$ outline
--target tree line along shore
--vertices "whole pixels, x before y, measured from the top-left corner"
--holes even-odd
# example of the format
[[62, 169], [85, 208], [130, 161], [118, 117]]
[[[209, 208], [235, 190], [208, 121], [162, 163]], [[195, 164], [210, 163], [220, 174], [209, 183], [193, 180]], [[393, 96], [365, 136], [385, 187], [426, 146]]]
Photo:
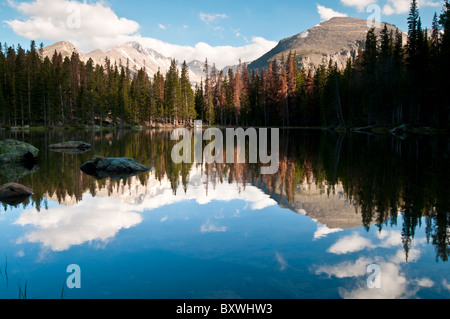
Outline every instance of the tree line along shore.
[[447, 79], [450, 73], [450, 2], [445, 0], [441, 14], [435, 14], [431, 30], [423, 29], [417, 1], [413, 0], [408, 19], [408, 32], [405, 46], [402, 31], [392, 32], [385, 26], [378, 38], [374, 29], [368, 31], [366, 39], [360, 46], [358, 54], [348, 60], [346, 67], [340, 70], [331, 60], [315, 66], [299, 67], [297, 52], [290, 52], [278, 60], [273, 60], [262, 70], [249, 69], [241, 62], [235, 70], [229, 69], [226, 73], [205, 61], [203, 80], [193, 86], [189, 78], [189, 71], [185, 62], [179, 70], [174, 59], [170, 68], [164, 75], [159, 70], [151, 79], [144, 68], [134, 73], [126, 66], [119, 67], [106, 60], [104, 65], [99, 65], [90, 60], [84, 63], [76, 53], [64, 58], [58, 51], [51, 57], [42, 57], [43, 45], [39, 50], [33, 40], [28, 50], [0, 43], [0, 126], [7, 129], [46, 127], [100, 128], [107, 127], [127, 128], [192, 126], [194, 120], [202, 120], [205, 125], [247, 127], [263, 126], [270, 127], [324, 128], [351, 131], [389, 132], [401, 130], [420, 132], [448, 132], [450, 120], [450, 106], [447, 95]]

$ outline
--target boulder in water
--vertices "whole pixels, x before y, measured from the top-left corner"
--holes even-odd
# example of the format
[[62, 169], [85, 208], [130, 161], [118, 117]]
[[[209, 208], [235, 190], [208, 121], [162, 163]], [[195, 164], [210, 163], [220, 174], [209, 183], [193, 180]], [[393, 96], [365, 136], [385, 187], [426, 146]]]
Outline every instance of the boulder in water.
[[56, 152], [61, 152], [75, 154], [80, 154], [88, 151], [91, 149], [91, 145], [82, 141], [68, 141], [70, 142], [65, 142], [57, 144], [53, 144], [49, 146], [49, 149]]
[[14, 183], [10, 183], [0, 186], [0, 200], [9, 199], [24, 197], [28, 197], [32, 195], [33, 194], [32, 190], [27, 187], [20, 184]]
[[150, 170], [151, 168], [143, 165], [139, 163], [135, 160], [130, 158], [109, 158], [97, 157], [92, 160], [82, 165], [81, 170], [88, 175], [94, 176], [99, 179], [110, 178], [117, 180], [124, 179], [128, 178], [140, 173], [145, 172]]
[[21, 163], [25, 163], [35, 161], [39, 154], [39, 150], [35, 147], [27, 143], [11, 139], [0, 141], [0, 165], [4, 164]]

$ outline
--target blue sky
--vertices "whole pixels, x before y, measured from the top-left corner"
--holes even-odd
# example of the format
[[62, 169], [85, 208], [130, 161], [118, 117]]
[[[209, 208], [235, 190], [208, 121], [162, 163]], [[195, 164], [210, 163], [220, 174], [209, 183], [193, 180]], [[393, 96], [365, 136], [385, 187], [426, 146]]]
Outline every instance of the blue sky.
[[[20, 44], [27, 48], [32, 38], [47, 45], [63, 40], [72, 42], [84, 53], [99, 48], [106, 50], [116, 45], [132, 40], [138, 40], [164, 54], [178, 58], [184, 51], [188, 59], [195, 57], [200, 51], [217, 60], [241, 56], [244, 61], [271, 49], [279, 40], [299, 33], [335, 15], [342, 15], [366, 19], [373, 14], [378, 14], [381, 20], [397, 25], [401, 29], [407, 30], [406, 20], [410, 5], [410, 0], [327, 0], [305, 1], [284, 0], [276, 1], [257, 0], [235, 1], [210, 1], [202, 0], [192, 1], [170, 0], [157, 1], [129, 0], [88, 1], [64, 0], [0, 0], [1, 41], [10, 44]], [[422, 19], [425, 26], [430, 26], [434, 12], [441, 13], [443, 0], [419, 0]], [[67, 28], [67, 19], [73, 22], [76, 28]]]

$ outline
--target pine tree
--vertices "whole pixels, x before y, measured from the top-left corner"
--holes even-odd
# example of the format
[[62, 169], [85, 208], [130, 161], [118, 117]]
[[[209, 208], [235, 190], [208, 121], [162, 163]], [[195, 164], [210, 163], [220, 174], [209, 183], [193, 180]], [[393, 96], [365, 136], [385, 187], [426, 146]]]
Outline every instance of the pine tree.
[[278, 83], [277, 90], [277, 106], [278, 118], [283, 127], [287, 126], [288, 120], [287, 121], [289, 104], [288, 95], [288, 86], [285, 66], [282, 63], [280, 72], [279, 70], [277, 85]]
[[200, 85], [196, 85], [195, 90], [195, 108], [197, 115], [197, 119], [204, 121], [205, 111], [204, 99], [203, 80], [202, 82], [201, 80]]
[[172, 60], [169, 70], [166, 75], [165, 83], [164, 88], [164, 96], [165, 108], [167, 112], [168, 121], [174, 124], [174, 125], [178, 125], [179, 115], [180, 110], [179, 110], [181, 94], [180, 91], [179, 78], [177, 66], [175, 60]]
[[450, 56], [450, 1], [446, 0], [444, 4], [443, 10], [441, 14], [439, 19], [439, 23], [443, 31], [443, 35], [441, 41], [441, 61], [443, 68], [442, 72], [447, 79], [450, 71], [450, 62], [448, 57]]
[[135, 124], [151, 124], [151, 84], [147, 73], [143, 67], [137, 73], [135, 77], [132, 82], [132, 98], [134, 101], [136, 106], [135, 113]]
[[159, 69], [155, 75], [154, 75], [152, 92], [153, 92], [152, 104], [152, 108], [153, 118], [156, 122], [161, 122], [165, 124], [166, 114], [165, 110], [164, 93], [164, 79]]
[[6, 65], [6, 58], [4, 53], [3, 50], [2, 44], [0, 42], [0, 110], [1, 122], [4, 126], [6, 123], [6, 101], [5, 97]]
[[204, 89], [204, 100], [203, 104], [205, 109], [204, 116], [204, 120], [206, 120], [210, 125], [214, 123], [215, 121], [215, 113], [213, 99], [213, 84], [211, 80], [211, 74], [209, 70], [209, 68], [208, 59], [205, 59], [204, 69], [203, 70], [205, 74]]
[[436, 53], [433, 54], [436, 55], [438, 49], [440, 44], [440, 27], [437, 14], [436, 12], [433, 17], [432, 23], [431, 42], [432, 51]]
[[28, 74], [27, 76], [26, 55], [25, 50], [18, 44], [15, 69], [16, 79], [15, 83], [16, 85], [16, 90], [18, 99], [17, 100], [18, 121], [14, 125], [20, 124], [18, 125], [25, 126], [25, 110], [28, 100], [28, 80], [27, 82]]
[[408, 18], [408, 36], [407, 49], [408, 63], [411, 70], [415, 70], [417, 66], [417, 58], [419, 43], [419, 36], [422, 31], [420, 27], [420, 18], [417, 0], [412, 0], [410, 11]]
[[192, 120], [196, 118], [197, 115], [195, 109], [195, 98], [190, 81], [189, 76], [189, 70], [185, 60], [181, 68], [180, 86], [181, 102], [183, 123], [185, 125], [192, 122]]

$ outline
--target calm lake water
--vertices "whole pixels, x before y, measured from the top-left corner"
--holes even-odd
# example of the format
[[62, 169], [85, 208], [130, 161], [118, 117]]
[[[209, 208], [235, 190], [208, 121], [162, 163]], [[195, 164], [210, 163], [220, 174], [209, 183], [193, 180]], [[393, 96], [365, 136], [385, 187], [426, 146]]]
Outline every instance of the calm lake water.
[[[26, 289], [26, 298], [74, 298], [216, 299], [403, 298], [450, 298], [449, 240], [450, 206], [450, 176], [449, 163], [450, 145], [448, 137], [409, 136], [404, 139], [392, 136], [347, 135], [321, 131], [281, 130], [280, 169], [276, 175], [260, 176], [258, 164], [175, 165], [171, 160], [170, 131], [116, 131], [106, 132], [61, 130], [46, 132], [0, 132], [1, 138], [17, 138], [40, 148], [38, 164], [30, 170], [0, 170], [1, 183], [15, 181], [33, 189], [34, 195], [24, 203], [4, 203], [0, 215], [0, 299], [22, 298]], [[97, 180], [80, 172], [80, 166], [96, 155], [111, 157], [131, 157], [154, 169], [126, 180]], [[48, 144], [80, 139], [92, 144], [92, 150], [82, 154], [66, 154], [49, 151]], [[81, 289], [70, 289], [65, 286], [68, 277], [67, 266], [79, 264]], [[372, 273], [367, 267], [373, 264], [378, 265], [381, 288], [369, 289], [367, 282]]]

